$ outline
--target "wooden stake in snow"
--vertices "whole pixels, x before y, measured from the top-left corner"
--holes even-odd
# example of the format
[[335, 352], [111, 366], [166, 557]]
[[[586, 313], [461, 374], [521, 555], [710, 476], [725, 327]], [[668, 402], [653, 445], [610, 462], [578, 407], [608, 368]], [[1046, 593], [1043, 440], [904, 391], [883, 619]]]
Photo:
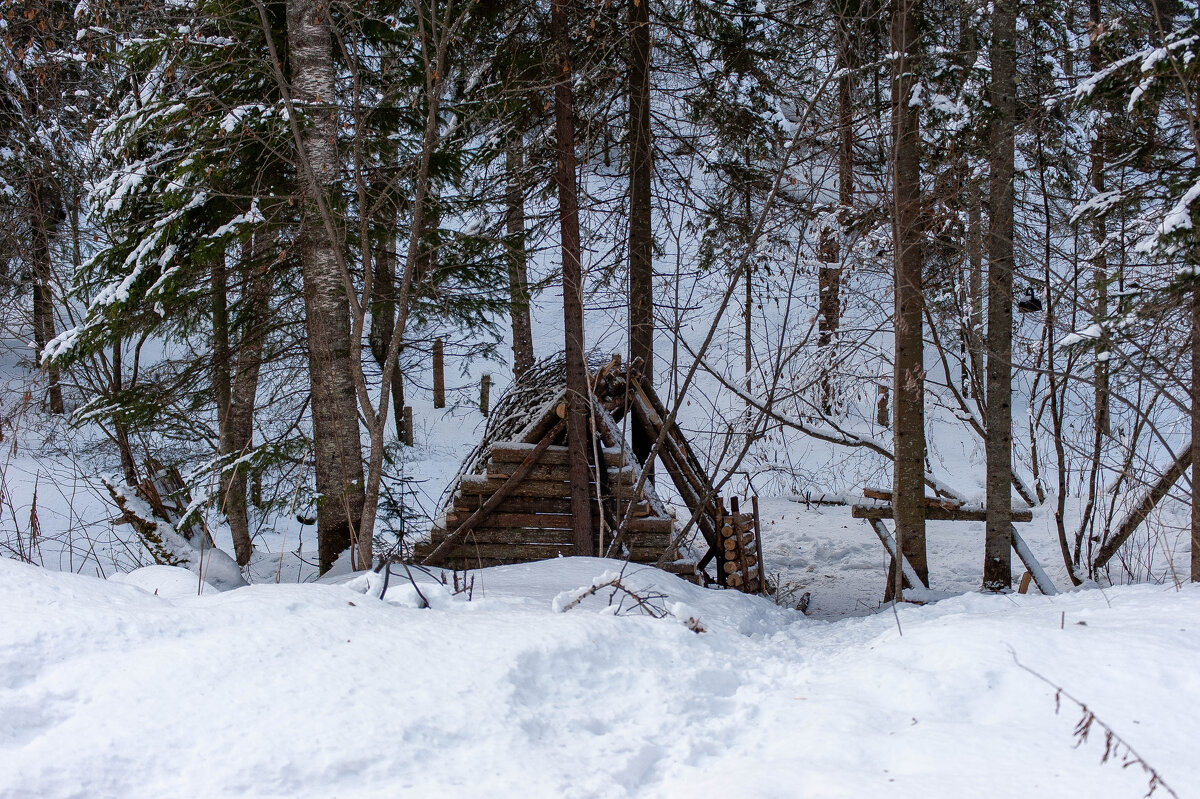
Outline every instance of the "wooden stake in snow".
[[402, 440], [406, 446], [413, 446], [413, 410], [411, 406], [404, 406], [403, 411], [403, 417]]
[[444, 352], [443, 338], [436, 338], [433, 347], [433, 398], [434, 408], [440, 409], [445, 407]]

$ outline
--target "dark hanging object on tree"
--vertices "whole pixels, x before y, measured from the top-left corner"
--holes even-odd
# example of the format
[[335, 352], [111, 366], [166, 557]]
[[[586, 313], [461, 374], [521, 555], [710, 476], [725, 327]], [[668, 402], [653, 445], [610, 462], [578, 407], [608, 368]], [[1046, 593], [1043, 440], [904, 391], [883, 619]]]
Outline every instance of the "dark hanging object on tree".
[[1032, 288], [1027, 288], [1024, 293], [1018, 301], [1017, 306], [1020, 311], [1027, 313], [1041, 311], [1043, 306], [1040, 300], [1037, 296]]

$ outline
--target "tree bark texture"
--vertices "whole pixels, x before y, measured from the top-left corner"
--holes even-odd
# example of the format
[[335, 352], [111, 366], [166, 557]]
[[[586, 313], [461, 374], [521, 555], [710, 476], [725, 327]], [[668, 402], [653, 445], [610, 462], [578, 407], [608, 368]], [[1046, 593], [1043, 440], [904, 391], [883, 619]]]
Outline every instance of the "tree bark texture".
[[[919, 172], [920, 144], [917, 109], [909, 105], [914, 84], [917, 0], [895, 0], [892, 8], [891, 31], [892, 66], [893, 208], [895, 327], [894, 385], [893, 402], [894, 458], [893, 494], [895, 531], [899, 547], [924, 583], [928, 581], [925, 535], [924, 472], [926, 445], [924, 430], [923, 283], [922, 221]], [[897, 569], [895, 597], [901, 597], [901, 569]]]
[[985, 453], [987, 465], [985, 543], [983, 586], [985, 590], [1000, 591], [1011, 587], [1011, 533], [1012, 519], [1011, 478], [1012, 422], [1011, 417], [1014, 232], [1014, 145], [1016, 0], [996, 0], [993, 24], [991, 104], [995, 115], [991, 125], [990, 158], [990, 221], [988, 235], [988, 272], [986, 396], [987, 401]]
[[[1108, 277], [1105, 247], [1107, 235], [1105, 220], [1103, 214], [1096, 214], [1091, 225], [1095, 250], [1092, 260], [1095, 301], [1093, 313], [1095, 322], [1101, 325], [1101, 334], [1096, 346], [1096, 353], [1108, 353], [1109, 337], [1105, 320], [1108, 310]], [[1107, 435], [1110, 429], [1109, 410], [1109, 361], [1097, 358], [1094, 368], [1095, 423], [1099, 434]], [[1106, 123], [1103, 110], [1098, 110], [1099, 117], [1090, 145], [1090, 163], [1092, 186], [1097, 195], [1105, 191], [1104, 171], [1106, 155]], [[1091, 23], [1089, 51], [1090, 65], [1093, 75], [1106, 67], [1099, 36], [1102, 19], [1100, 0], [1089, 0], [1089, 18]]]
[[[31, 236], [30, 262], [33, 279], [33, 323], [34, 341], [39, 361], [46, 345], [55, 338], [55, 333], [50, 242], [52, 215], [56, 213], [56, 198], [37, 168], [30, 182], [30, 194], [29, 217]], [[58, 366], [52, 363], [45, 366], [48, 384], [47, 397], [50, 412], [57, 414], [65, 413]]]
[[249, 454], [253, 447], [253, 423], [258, 383], [267, 326], [271, 283], [266, 271], [270, 260], [269, 245], [275, 238], [261, 231], [256, 233], [241, 266], [244, 286], [241, 331], [234, 359], [233, 348], [227, 347], [227, 359], [224, 371], [227, 382], [226, 411], [221, 415], [220, 450], [223, 466], [221, 477], [221, 503], [232, 533], [236, 560], [241, 567], [247, 564], [253, 551], [249, 522], [247, 496], [249, 468], [246, 463], [233, 463]]
[[[118, 419], [113, 422], [113, 438], [117, 446], [121, 462], [123, 475], [127, 485], [135, 487], [138, 483], [137, 468], [133, 457], [128, 426], [122, 421]], [[124, 385], [123, 376], [123, 361], [122, 342], [118, 339], [112, 344], [111, 369], [111, 393], [118, 396], [123, 390]]]
[[551, 33], [558, 58], [559, 70], [555, 84], [555, 111], [558, 160], [556, 174], [558, 196], [562, 258], [567, 407], [567, 428], [571, 486], [571, 503], [573, 519], [573, 542], [576, 554], [590, 556], [595, 554], [595, 541], [591, 527], [591, 498], [589, 494], [589, 471], [586, 452], [589, 441], [590, 392], [584, 354], [581, 253], [574, 143], [575, 131], [569, 34], [567, 24], [568, 0], [552, 0]]
[[[629, 0], [628, 15], [630, 46], [628, 70], [629, 94], [630, 198], [629, 227], [629, 356], [631, 362], [641, 358], [643, 376], [652, 385], [654, 361], [653, 272], [652, 192], [653, 160], [650, 102], [650, 69], [651, 49], [649, 0]], [[640, 464], [644, 463], [654, 443], [643, 430], [636, 425], [633, 431], [633, 451]]]
[[366, 542], [357, 541], [364, 500], [363, 466], [357, 403], [350, 359], [351, 348], [348, 300], [334, 241], [321, 221], [320, 193], [339, 183], [340, 165], [336, 144], [337, 120], [333, 109], [335, 76], [328, 4], [322, 0], [289, 0], [287, 7], [287, 32], [292, 93], [297, 105], [305, 110], [311, 122], [301, 133], [299, 159], [304, 208], [297, 244], [300, 254], [307, 324], [316, 487], [319, 496], [317, 511], [319, 562], [322, 573], [330, 568], [338, 556], [353, 544], [370, 547]]
[[1200, 285], [1191, 290], [1192, 333], [1191, 338], [1191, 450], [1192, 477], [1191, 482], [1192, 499], [1191, 516], [1191, 548], [1190, 577], [1193, 582], [1200, 582], [1200, 476], [1200, 406]]
[[507, 236], [506, 251], [509, 279], [510, 313], [513, 340], [514, 376], [518, 379], [532, 367], [534, 360], [531, 325], [530, 295], [528, 285], [525, 206], [522, 179], [523, 160], [520, 141], [514, 137], [506, 151], [506, 232]]
[[854, 131], [853, 126], [853, 80], [855, 19], [852, 1], [836, 5], [837, 45], [837, 68], [841, 73], [838, 79], [838, 223], [836, 232], [828, 228], [824, 231], [821, 252], [822, 265], [818, 273], [818, 347], [824, 361], [820, 382], [821, 404], [825, 414], [835, 413], [837, 402], [832, 372], [836, 358], [834, 348], [840, 324], [842, 268], [842, 243], [848, 239], [854, 189], [853, 158]]
[[[372, 356], [382, 371], [395, 325], [396, 311], [396, 267], [398, 256], [395, 235], [398, 225], [395, 210], [389, 203], [377, 213], [375, 239], [372, 258], [371, 324], [368, 338]], [[402, 373], [398, 366], [393, 368], [391, 380], [392, 388], [390, 401], [394, 409], [393, 414], [398, 437], [402, 432], [404, 398]], [[387, 412], [386, 406], [383, 410], [385, 417]]]

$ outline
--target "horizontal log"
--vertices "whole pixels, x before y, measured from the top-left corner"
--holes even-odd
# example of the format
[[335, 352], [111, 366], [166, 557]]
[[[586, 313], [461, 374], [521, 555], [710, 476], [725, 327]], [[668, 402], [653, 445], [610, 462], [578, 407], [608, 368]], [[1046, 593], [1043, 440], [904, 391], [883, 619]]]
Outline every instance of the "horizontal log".
[[[648, 516], [634, 516], [626, 524], [626, 529], [633, 532], [657, 533], [670, 534], [674, 531], [674, 520], [668, 517]], [[618, 514], [617, 523], [621, 522], [621, 518]]]
[[757, 577], [745, 579], [740, 575], [729, 575], [727, 581], [728, 585], [737, 589], [745, 593], [760, 593], [760, 583]]
[[757, 577], [760, 570], [756, 563], [748, 566], [744, 570], [739, 563], [730, 561], [723, 564], [723, 570], [726, 575], [731, 575], [738, 574], [744, 579]]
[[[526, 479], [511, 488], [510, 496], [556, 498], [571, 496], [571, 484], [567, 481]], [[462, 478], [458, 489], [462, 494], [473, 496], [490, 496], [502, 487], [508, 478], [488, 475], [469, 475]], [[616, 498], [627, 499], [633, 496], [633, 486], [609, 485], [607, 489], [605, 498]], [[589, 481], [589, 494], [595, 496], [596, 484]]]
[[573, 555], [573, 546], [568, 544], [500, 543], [487, 543], [467, 541], [452, 549], [447, 557], [452, 558], [460, 557], [467, 558], [478, 557], [494, 559], [507, 559], [524, 561], [545, 559]]
[[[963, 503], [956, 500], [945, 498], [924, 496], [926, 508], [930, 508], [937, 507], [946, 510], [955, 510], [963, 508]], [[893, 498], [892, 490], [880, 488], [868, 487], [863, 489], [863, 496], [867, 498], [891, 503]]]
[[[480, 521], [480, 526], [497, 527], [518, 527], [573, 530], [573, 517], [567, 513], [546, 514], [530, 513], [514, 513], [504, 512], [502, 503], [501, 509], [490, 514]], [[674, 521], [670, 518], [649, 516], [639, 517], [635, 516], [627, 523], [627, 529], [633, 532], [656, 533], [670, 534], [673, 530]], [[446, 518], [447, 528], [452, 531], [470, 515], [470, 510], [449, 513]], [[599, 515], [593, 515], [593, 526], [599, 530]]]
[[[496, 509], [498, 513], [546, 513], [564, 515], [571, 515], [570, 497], [539, 498], [535, 497], [510, 497], [504, 499]], [[481, 502], [479, 495], [460, 495], [455, 498], [453, 509], [455, 513], [469, 513], [480, 506]], [[634, 504], [633, 517], [638, 518], [646, 517], [653, 518], [664, 518], [652, 516], [649, 504], [644, 500]], [[609, 501], [608, 505], [615, 506], [619, 520], [630, 503], [624, 501]], [[592, 501], [591, 506], [593, 516], [598, 516], [596, 502]]]
[[663, 564], [660, 568], [664, 571], [675, 574], [691, 576], [697, 574], [697, 564], [691, 560], [686, 562], [668, 562]]
[[[497, 507], [496, 512], [503, 513], [544, 513], [564, 515], [570, 515], [571, 511], [569, 498], [539, 498], [513, 497], [509, 496]], [[481, 505], [478, 495], [461, 495], [455, 498], [454, 513], [470, 513]], [[593, 515], [596, 510], [596, 503], [592, 502]]]
[[[492, 461], [496, 463], [521, 463], [535, 445], [516, 442], [500, 442], [492, 445], [490, 451]], [[547, 448], [538, 460], [538, 464], [553, 465], [569, 465], [569, 458], [567, 452], [567, 447], [554, 445]], [[626, 465], [624, 454], [620, 449], [602, 449], [602, 454], [605, 464], [610, 467], [621, 467]]]
[[[510, 496], [556, 498], [571, 497], [571, 483], [565, 482], [542, 480], [523, 480], [511, 489]], [[462, 479], [459, 489], [462, 494], [472, 496], [489, 496], [497, 491], [504, 483], [504, 479], [490, 479], [484, 476], [469, 476]], [[594, 494], [594, 484], [589, 483], [589, 494]]]
[[[570, 480], [569, 468], [566, 464], [558, 465], [539, 464], [534, 466], [530, 469], [526, 479], [558, 481], [566, 482]], [[606, 478], [614, 484], [633, 485], [635, 481], [635, 474], [631, 469], [609, 468], [607, 472]], [[490, 479], [504, 480], [511, 476], [517, 465], [510, 463], [490, 464], [485, 475]]]
[[[573, 539], [573, 531], [569, 529], [551, 529], [536, 527], [502, 526], [497, 524], [493, 527], [493, 519], [489, 516], [485, 521], [468, 532], [464, 544], [477, 543], [551, 545], [555, 546], [570, 545]], [[435, 528], [431, 533], [433, 540], [444, 539], [452, 530], [443, 530]]]
[[[573, 529], [573, 517], [568, 513], [544, 513], [510, 512], [504, 511], [502, 502], [501, 508], [488, 515], [482, 523], [496, 527], [524, 527], [566, 529]], [[447, 527], [452, 530], [468, 518], [472, 511], [464, 509], [447, 514], [446, 521]]]
[[[926, 507], [926, 521], [971, 521], [982, 522], [986, 521], [987, 514], [985, 509], [975, 508], [962, 508], [950, 510], [936, 506]], [[892, 519], [894, 515], [893, 508], [889, 505], [851, 505], [851, 514], [853, 518], [864, 519]], [[1026, 523], [1032, 521], [1032, 511], [1027, 509], [1023, 510], [1013, 509], [1012, 514], [1012, 522], [1017, 523]]]
[[[451, 549], [445, 556], [445, 562], [457, 561], [472, 564], [480, 560], [492, 566], [501, 561], [512, 563], [525, 562], [554, 558], [559, 556], [568, 557], [574, 554], [573, 546], [568, 545], [501, 544], [466, 542]], [[664, 547], [631, 547], [629, 560], [638, 563], [655, 563], [664, 551]], [[419, 555], [423, 551], [419, 545], [416, 550]]]
[[735, 552], [740, 551], [748, 553], [755, 552], [757, 548], [754, 539], [750, 537], [743, 537], [740, 543], [736, 537], [730, 537], [723, 540], [723, 548], [727, 557], [733, 557]]
[[[471, 530], [467, 535], [466, 542], [508, 544], [528, 544], [538, 546], [570, 546], [573, 540], [573, 531], [569, 529], [551, 529], [541, 528], [492, 526], [490, 519]], [[625, 539], [630, 546], [652, 548], [660, 552], [668, 546], [672, 540], [669, 534], [654, 532], [628, 532]], [[452, 531], [436, 528], [430, 532], [434, 542], [440, 542]]]

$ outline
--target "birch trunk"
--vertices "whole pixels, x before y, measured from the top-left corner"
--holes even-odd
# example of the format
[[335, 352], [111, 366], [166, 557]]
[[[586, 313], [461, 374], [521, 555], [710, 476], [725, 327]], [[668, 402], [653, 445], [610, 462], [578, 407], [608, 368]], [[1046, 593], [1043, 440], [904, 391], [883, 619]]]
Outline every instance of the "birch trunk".
[[358, 411], [352, 367], [348, 299], [336, 248], [341, 244], [333, 239], [321, 215], [322, 193], [339, 184], [340, 166], [336, 142], [337, 126], [329, 7], [323, 0], [287, 0], [287, 26], [292, 96], [311, 121], [302, 131], [299, 142], [300, 182], [305, 204], [297, 244], [300, 255], [307, 324], [316, 487], [319, 495], [317, 519], [320, 570], [327, 571], [341, 553], [354, 544], [370, 550], [369, 538], [358, 535], [364, 500], [362, 448], [359, 431]]

